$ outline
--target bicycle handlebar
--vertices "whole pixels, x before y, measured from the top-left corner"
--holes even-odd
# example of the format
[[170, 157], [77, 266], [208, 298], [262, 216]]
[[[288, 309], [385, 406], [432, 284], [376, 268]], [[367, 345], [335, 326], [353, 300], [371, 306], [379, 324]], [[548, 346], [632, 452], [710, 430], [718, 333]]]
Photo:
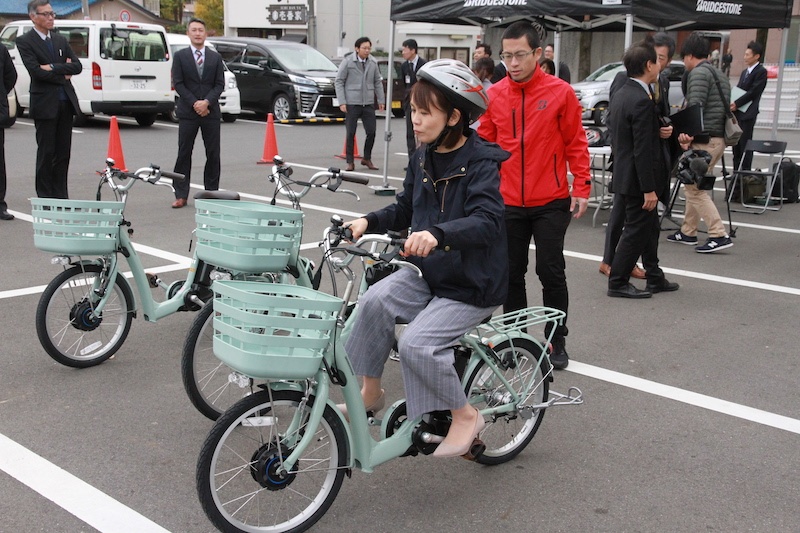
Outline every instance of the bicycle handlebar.
[[185, 175], [178, 173], [161, 170], [160, 173], [161, 176], [175, 180], [182, 181], [185, 179]]
[[[331, 167], [326, 170], [315, 173], [307, 182], [290, 178], [293, 172], [292, 168], [286, 164], [280, 156], [275, 156], [271, 173], [269, 179], [277, 185], [275, 194], [279, 193], [291, 199], [297, 209], [299, 206], [299, 200], [308, 194], [312, 188], [325, 188], [332, 192], [338, 192], [353, 195], [356, 199], [360, 199], [356, 192], [346, 189], [339, 189], [343, 181], [367, 186], [370, 180], [366, 177], [346, 174], [336, 167]], [[301, 187], [298, 191], [291, 188], [292, 184]]]
[[369, 185], [369, 178], [361, 176], [350, 175], [342, 172], [339, 175], [343, 182], [344, 181], [354, 183], [362, 185]]

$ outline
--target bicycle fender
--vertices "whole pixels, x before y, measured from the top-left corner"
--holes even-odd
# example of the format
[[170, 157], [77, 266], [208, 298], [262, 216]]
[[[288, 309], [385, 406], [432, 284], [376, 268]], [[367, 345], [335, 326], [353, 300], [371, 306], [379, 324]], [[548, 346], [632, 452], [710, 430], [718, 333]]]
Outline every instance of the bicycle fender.
[[269, 387], [274, 391], [291, 391], [304, 392], [305, 388], [295, 381], [275, 381], [269, 383]]

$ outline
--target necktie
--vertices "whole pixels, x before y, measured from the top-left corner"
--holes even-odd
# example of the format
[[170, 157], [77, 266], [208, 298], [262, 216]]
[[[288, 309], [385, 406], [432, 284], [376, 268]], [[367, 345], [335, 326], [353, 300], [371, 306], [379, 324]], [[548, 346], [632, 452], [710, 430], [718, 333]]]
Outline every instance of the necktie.
[[195, 50], [196, 60], [198, 67], [202, 66], [203, 64], [202, 52], [199, 50]]
[[365, 67], [365, 63], [364, 60], [359, 60], [359, 65], [362, 71], [364, 71]]
[[657, 79], [654, 84], [654, 94], [653, 92], [654, 100], [655, 102], [659, 102], [661, 94], [659, 80]]
[[45, 40], [47, 46], [51, 56], [54, 62], [56, 59], [55, 52], [53, 44], [51, 39], [48, 35]]

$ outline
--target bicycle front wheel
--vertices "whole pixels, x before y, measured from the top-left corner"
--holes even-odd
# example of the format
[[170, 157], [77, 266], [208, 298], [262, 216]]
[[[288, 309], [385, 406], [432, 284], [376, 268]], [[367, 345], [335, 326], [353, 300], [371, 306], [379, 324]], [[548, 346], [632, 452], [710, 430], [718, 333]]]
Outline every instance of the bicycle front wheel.
[[[494, 465], [504, 463], [514, 458], [529, 444], [541, 424], [544, 414], [544, 408], [522, 414], [518, 411], [513, 411], [488, 420], [485, 428], [481, 434], [481, 438], [486, 446], [486, 450], [476, 459], [481, 464]], [[513, 347], [509, 341], [503, 341], [494, 348], [501, 361], [507, 361], [511, 363], [503, 376], [519, 396], [524, 394], [522, 388], [533, 380], [534, 386], [522, 400], [522, 405], [539, 404], [546, 400], [549, 394], [549, 384], [538, 361], [542, 351], [539, 345], [526, 339], [515, 339]], [[509, 391], [487, 365], [482, 360], [467, 379], [465, 389], [469, 402], [479, 410], [494, 407], [511, 399]], [[541, 363], [546, 366], [547, 361]]]
[[204, 444], [198, 460], [196, 478], [199, 499], [206, 515], [220, 531], [263, 532], [304, 532], [321, 518], [334, 501], [342, 484], [347, 464], [347, 448], [345, 431], [340, 420], [328, 405], [312, 441], [291, 471], [281, 476], [281, 463], [291, 453], [299, 440], [306, 434], [311, 404], [302, 405], [303, 394], [296, 391], [273, 391], [271, 401], [268, 391], [261, 391], [241, 400], [217, 420]]
[[94, 315], [93, 310], [99, 298], [93, 291], [96, 281], [104, 270], [98, 265], [77, 265], [62, 272], [50, 282], [41, 296], [36, 312], [36, 328], [39, 341], [47, 353], [55, 360], [64, 365], [77, 368], [84, 368], [100, 364], [112, 356], [123, 345], [132, 324], [134, 299], [127, 281], [119, 274], [107, 289], [111, 293], [100, 317]]

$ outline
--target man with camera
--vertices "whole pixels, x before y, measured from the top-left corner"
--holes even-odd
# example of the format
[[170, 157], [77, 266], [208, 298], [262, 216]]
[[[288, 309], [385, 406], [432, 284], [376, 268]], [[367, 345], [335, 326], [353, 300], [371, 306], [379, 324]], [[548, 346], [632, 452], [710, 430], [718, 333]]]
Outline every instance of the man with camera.
[[[725, 148], [724, 133], [725, 121], [729, 108], [720, 93], [730, 95], [731, 91], [729, 79], [708, 61], [710, 42], [698, 32], [694, 32], [684, 42], [681, 53], [687, 72], [683, 81], [686, 106], [701, 105], [705, 133], [692, 137], [684, 133], [680, 134], [678, 139], [682, 146], [698, 150], [704, 150], [710, 153], [712, 158], [708, 168], [712, 170], [723, 155]], [[682, 228], [666, 238], [671, 242], [695, 246], [695, 251], [701, 253], [713, 253], [733, 246], [733, 242], [726, 232], [718, 210], [708, 192], [693, 184], [684, 184], [686, 202], [685, 216]], [[707, 224], [709, 238], [704, 245], [698, 246], [697, 230], [701, 218]]]
[[[676, 291], [679, 284], [669, 282], [660, 268], [657, 254], [659, 227], [657, 209], [659, 193], [665, 189], [667, 184], [666, 157], [660, 146], [660, 139], [669, 139], [673, 128], [658, 111], [652, 86], [658, 78], [660, 67], [652, 41], [642, 41], [630, 47], [623, 56], [623, 62], [629, 79], [616, 92], [609, 105], [609, 118], [614, 164], [613, 186], [615, 195], [615, 203], [619, 202], [624, 212], [624, 227], [612, 261], [607, 296], [638, 299], [651, 297], [653, 293]], [[640, 254], [645, 268], [647, 281], [646, 289], [642, 290], [630, 283], [630, 274]]]

